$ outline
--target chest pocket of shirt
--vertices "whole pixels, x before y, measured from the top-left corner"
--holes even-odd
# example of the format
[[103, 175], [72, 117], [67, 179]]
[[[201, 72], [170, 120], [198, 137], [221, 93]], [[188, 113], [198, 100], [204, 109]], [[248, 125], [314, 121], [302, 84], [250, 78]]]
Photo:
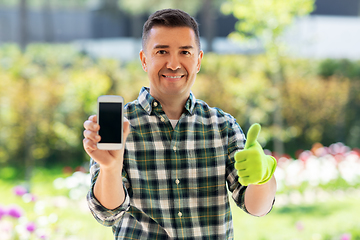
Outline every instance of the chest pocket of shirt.
[[226, 160], [226, 156], [221, 154], [218, 156], [214, 154], [210, 154], [207, 152], [191, 150], [188, 150], [188, 175], [190, 192], [201, 196], [210, 194], [212, 195], [222, 193], [226, 191], [225, 170]]

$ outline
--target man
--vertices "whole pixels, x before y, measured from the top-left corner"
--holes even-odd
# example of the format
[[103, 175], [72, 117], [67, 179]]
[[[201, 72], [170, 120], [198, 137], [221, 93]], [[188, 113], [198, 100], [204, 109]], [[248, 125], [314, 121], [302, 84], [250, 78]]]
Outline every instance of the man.
[[143, 28], [143, 44], [140, 56], [143, 69], [147, 72], [149, 80], [149, 88], [142, 88], [137, 100], [129, 103], [125, 106], [124, 135], [126, 142], [125, 150], [115, 151], [104, 151], [97, 149], [96, 144], [100, 139], [96, 132], [100, 127], [95, 116], [91, 116], [84, 124], [84, 148], [92, 160], [91, 169], [93, 183], [88, 195], [89, 206], [96, 219], [105, 226], [112, 226], [115, 239], [233, 239], [233, 229], [227, 189], [232, 193], [232, 197], [240, 208], [253, 215], [260, 216], [267, 214], [272, 208], [276, 190], [276, 184], [273, 174], [276, 167], [276, 159], [265, 155], [256, 139], [260, 129], [260, 125], [254, 125], [248, 134], [248, 139], [245, 146], [245, 136], [233, 117], [219, 109], [211, 108], [204, 102], [196, 99], [190, 90], [200, 69], [203, 53], [200, 49], [199, 33], [196, 21], [186, 13], [180, 10], [166, 9], [156, 12], [150, 16]]

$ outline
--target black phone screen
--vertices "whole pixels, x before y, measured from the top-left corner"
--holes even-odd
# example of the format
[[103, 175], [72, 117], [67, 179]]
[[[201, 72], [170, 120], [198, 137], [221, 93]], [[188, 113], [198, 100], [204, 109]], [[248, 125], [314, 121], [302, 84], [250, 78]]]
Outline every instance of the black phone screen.
[[122, 127], [121, 123], [122, 118], [121, 120], [122, 103], [106, 102], [100, 102], [99, 105], [99, 123], [100, 127], [99, 134], [101, 137], [100, 143], [122, 143], [121, 140]]

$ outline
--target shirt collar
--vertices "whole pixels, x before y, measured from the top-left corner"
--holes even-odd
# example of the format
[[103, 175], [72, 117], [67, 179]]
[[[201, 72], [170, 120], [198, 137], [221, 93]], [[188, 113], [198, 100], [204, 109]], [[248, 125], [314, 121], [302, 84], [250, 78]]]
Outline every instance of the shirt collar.
[[156, 100], [150, 95], [149, 91], [150, 89], [146, 87], [142, 87], [142, 89], [141, 89], [138, 97], [138, 101], [142, 108], [150, 115], [152, 111], [153, 102]]
[[[138, 97], [138, 101], [142, 108], [150, 115], [153, 109], [154, 103], [158, 101], [152, 97], [149, 92], [150, 89], [147, 87], [142, 87], [142, 89], [141, 89]], [[186, 103], [185, 104], [185, 109], [191, 114], [189, 115], [193, 115], [195, 107], [196, 99], [193, 93], [191, 92], [190, 91], [190, 95]]]
[[190, 90], [190, 95], [185, 105], [185, 109], [191, 114], [189, 115], [193, 115], [194, 113], [195, 106], [196, 102], [196, 99], [193, 93]]

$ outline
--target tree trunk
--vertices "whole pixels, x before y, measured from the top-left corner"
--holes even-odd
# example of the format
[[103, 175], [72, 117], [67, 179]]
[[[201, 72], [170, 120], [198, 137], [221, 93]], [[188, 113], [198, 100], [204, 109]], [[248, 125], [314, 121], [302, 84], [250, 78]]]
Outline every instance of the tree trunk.
[[284, 76], [282, 72], [281, 63], [279, 55], [279, 50], [277, 45], [276, 40], [273, 40], [268, 49], [267, 53], [270, 65], [271, 77], [275, 88], [278, 93], [276, 99], [276, 106], [273, 115], [273, 125], [275, 130], [273, 134], [273, 144], [274, 152], [281, 156], [285, 153], [284, 144], [282, 138], [283, 126], [282, 103], [282, 91], [284, 80]]
[[[24, 151], [24, 156], [25, 176], [25, 180], [28, 188], [30, 191], [30, 183], [32, 175], [33, 165], [34, 160], [33, 157], [32, 152], [34, 137], [34, 128], [32, 119], [31, 106], [27, 106], [24, 110], [23, 114], [23, 118], [25, 123], [25, 128]], [[28, 29], [27, 25], [28, 19], [28, 15], [27, 0], [20, 0], [19, 7], [19, 22], [20, 26], [19, 39], [19, 45], [22, 52], [25, 52], [29, 39], [28, 38]], [[30, 89], [30, 84], [28, 79], [24, 79], [24, 92], [25, 96], [22, 97], [27, 100], [28, 104], [31, 104], [30, 97], [31, 94]]]
[[141, 17], [142, 16], [138, 14], [136, 15], [131, 15], [131, 30], [130, 28], [131, 34], [130, 32], [131, 37], [136, 38], [141, 38], [142, 34], [142, 29], [143, 23]]
[[[276, 103], [277, 104], [276, 108], [274, 112], [273, 119], [274, 125], [276, 130], [280, 130], [275, 132], [278, 132], [274, 134], [274, 151], [280, 156], [281, 156], [285, 153], [284, 144], [281, 138], [281, 136], [283, 128], [283, 123], [282, 108], [282, 104], [281, 95], [279, 95], [277, 100]], [[280, 136], [278, 135], [275, 134], [280, 134]], [[279, 91], [280, 93], [280, 88]]]
[[43, 14], [44, 40], [46, 42], [54, 42], [54, 28], [52, 15], [51, 6], [51, 0], [45, 0], [43, 7]]
[[203, 5], [201, 13], [201, 21], [203, 26], [204, 26], [203, 30], [203, 34], [205, 37], [207, 45], [206, 49], [203, 49], [207, 52], [212, 52], [213, 50], [213, 40], [216, 33], [216, 11], [214, 8], [212, 0], [203, 0]]
[[119, 8], [116, 0], [102, 0], [98, 6], [91, 10], [91, 18], [92, 32], [93, 38], [111, 38], [123, 36], [125, 27], [124, 25], [123, 18], [122, 14]]
[[23, 99], [27, 102], [27, 106], [24, 108], [23, 115], [24, 123], [25, 127], [24, 146], [24, 155], [25, 177], [25, 181], [30, 192], [32, 174], [34, 166], [33, 148], [34, 144], [35, 134], [35, 124], [34, 115], [32, 111], [32, 99], [30, 79], [23, 79], [24, 83], [24, 94]]
[[27, 27], [28, 17], [27, 0], [20, 0], [19, 5], [19, 25], [20, 23], [19, 30], [19, 43], [20, 49], [24, 52], [28, 43], [28, 34]]

